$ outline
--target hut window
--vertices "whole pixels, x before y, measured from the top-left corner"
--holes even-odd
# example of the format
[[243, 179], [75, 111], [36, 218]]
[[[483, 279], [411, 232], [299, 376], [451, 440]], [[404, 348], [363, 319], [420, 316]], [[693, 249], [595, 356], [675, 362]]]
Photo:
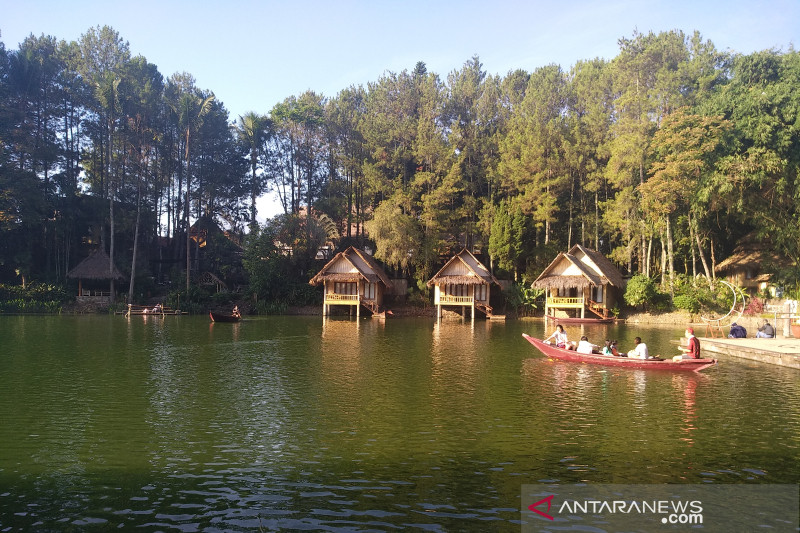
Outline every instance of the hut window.
[[356, 283], [335, 282], [334, 292], [337, 294], [353, 295], [358, 294], [357, 285]]
[[593, 287], [592, 290], [592, 300], [598, 303], [603, 303], [603, 286], [599, 286], [597, 287]]
[[487, 286], [485, 285], [477, 285], [475, 291], [475, 300], [480, 301], [484, 301], [487, 299], [486, 296], [486, 292]]
[[369, 283], [365, 284], [365, 294], [364, 296], [366, 299], [373, 300], [375, 299], [376, 291], [376, 284], [374, 283]]
[[445, 288], [445, 294], [458, 297], [464, 296], [468, 296], [468, 290], [465, 285], [457, 284], [448, 284]]

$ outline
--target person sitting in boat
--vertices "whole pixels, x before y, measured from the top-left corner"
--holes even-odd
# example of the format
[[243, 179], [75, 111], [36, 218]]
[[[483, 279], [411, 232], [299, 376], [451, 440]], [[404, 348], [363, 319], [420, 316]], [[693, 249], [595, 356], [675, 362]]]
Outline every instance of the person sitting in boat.
[[557, 348], [558, 347], [561, 348], [570, 349], [571, 344], [569, 342], [566, 334], [562, 325], [558, 324], [555, 331], [548, 338], [544, 339], [544, 342], [549, 342], [552, 338]]
[[628, 357], [632, 358], [647, 359], [651, 358], [646, 344], [642, 342], [640, 337], [636, 336], [634, 340], [635, 345], [634, 349], [633, 349], [628, 352]]
[[732, 323], [728, 337], [731, 338], [746, 338], [747, 334], [746, 329], [742, 326], [735, 322]]
[[588, 339], [584, 334], [581, 338], [576, 348], [577, 353], [591, 354], [594, 350], [594, 345], [588, 341]]
[[601, 354], [604, 355], [613, 356], [614, 354], [612, 350], [612, 341], [607, 339], [608, 340], [605, 340], [604, 346], [601, 351]]
[[620, 353], [618, 349], [618, 341], [614, 339], [611, 343], [611, 352], [613, 356], [620, 357], [627, 357], [627, 354], [623, 353]]
[[236, 317], [237, 318], [241, 318], [241, 315], [239, 310], [238, 305], [235, 305], [232, 311], [232, 316]]
[[755, 338], [775, 338], [775, 331], [772, 325], [765, 319], [763, 325], [759, 328]]
[[684, 359], [700, 359], [700, 342], [694, 334], [693, 328], [687, 328], [684, 333], [687, 339], [687, 346], [680, 348], [683, 354], [673, 357], [673, 361]]

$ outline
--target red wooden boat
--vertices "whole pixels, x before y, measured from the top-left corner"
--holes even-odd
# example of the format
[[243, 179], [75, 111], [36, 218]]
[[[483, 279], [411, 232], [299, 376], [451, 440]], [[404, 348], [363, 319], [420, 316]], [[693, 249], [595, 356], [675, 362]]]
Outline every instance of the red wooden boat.
[[669, 370], [692, 371], [697, 372], [716, 364], [716, 359], [684, 359], [677, 361], [670, 359], [644, 359], [610, 356], [598, 354], [589, 354], [579, 353], [573, 350], [558, 348], [526, 334], [521, 335], [548, 357], [571, 362], [577, 362], [640, 369], [652, 369]]
[[241, 317], [237, 315], [233, 315], [225, 314], [210, 312], [209, 315], [212, 322], [238, 322]]
[[615, 322], [616, 319], [612, 317], [603, 319], [604, 318], [591, 318], [569, 317], [557, 317], [547, 316], [546, 318], [557, 323], [572, 324], [607, 324]]

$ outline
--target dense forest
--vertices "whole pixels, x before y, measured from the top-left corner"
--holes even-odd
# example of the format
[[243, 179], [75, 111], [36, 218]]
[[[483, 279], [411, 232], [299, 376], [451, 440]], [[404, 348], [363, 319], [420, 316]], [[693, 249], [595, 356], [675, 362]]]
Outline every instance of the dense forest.
[[[527, 71], [519, 69], [502, 76], [488, 75], [477, 56], [443, 77], [419, 63], [401, 72], [388, 72], [366, 86], [351, 86], [330, 97], [311, 91], [289, 97], [267, 109], [233, 118], [211, 90], [198, 88], [189, 72], [165, 77], [110, 27], [95, 27], [71, 43], [49, 36], [30, 36], [13, 51], [0, 42], [0, 283], [23, 284], [33, 281], [64, 284], [66, 273], [98, 243], [131, 279], [153, 278], [153, 256], [158, 254], [174, 282], [189, 285], [187, 270], [197, 269], [190, 229], [200, 221], [223, 228], [232, 242], [241, 243], [251, 288], [263, 298], [280, 297], [288, 278], [308, 281], [319, 245], [367, 244], [395, 275], [423, 283], [442, 265], [442, 258], [465, 246], [483, 253], [498, 274], [529, 282], [561, 251], [577, 242], [605, 253], [627, 274], [642, 274], [668, 286], [677, 275], [714, 277], [714, 267], [746, 236], [769, 244], [794, 267], [774, 272], [785, 285], [796, 288], [800, 274], [800, 55], [795, 51], [766, 50], [744, 55], [723, 51], [696, 32], [635, 33], [619, 40], [619, 54], [612, 59], [585, 59], [568, 68], [553, 64]], [[274, 194], [285, 213], [258, 225], [256, 199]]]

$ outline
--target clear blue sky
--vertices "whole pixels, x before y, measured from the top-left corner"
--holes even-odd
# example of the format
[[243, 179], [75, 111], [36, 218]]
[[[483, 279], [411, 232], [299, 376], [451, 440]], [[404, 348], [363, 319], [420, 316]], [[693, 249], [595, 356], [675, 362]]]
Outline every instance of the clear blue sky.
[[277, 102], [310, 89], [332, 97], [346, 87], [375, 81], [386, 71], [412, 70], [418, 60], [443, 78], [477, 53], [488, 73], [503, 75], [517, 67], [528, 71], [553, 62], [567, 69], [580, 59], [613, 58], [618, 52], [617, 39], [631, 36], [635, 29], [643, 33], [680, 29], [690, 35], [695, 29], [721, 49], [744, 53], [771, 48], [786, 50], [800, 41], [800, 0], [567, 0], [555, 1], [533, 0], [323, 0], [265, 1], [223, 0], [218, 2], [173, 0], [0, 0], [0, 40], [13, 51], [27, 35], [50, 35], [63, 40], [76, 40], [90, 27], [109, 24], [129, 43], [132, 54], [145, 56], [165, 76], [184, 71], [194, 75], [199, 88], [212, 90], [235, 118], [249, 111], [267, 113]]

